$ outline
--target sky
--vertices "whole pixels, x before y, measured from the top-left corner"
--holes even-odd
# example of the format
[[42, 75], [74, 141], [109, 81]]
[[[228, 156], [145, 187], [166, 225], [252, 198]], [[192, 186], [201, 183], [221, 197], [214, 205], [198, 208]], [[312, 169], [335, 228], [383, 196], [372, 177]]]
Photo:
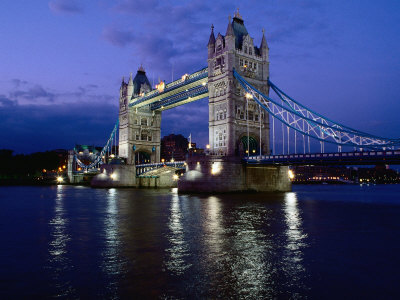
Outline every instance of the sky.
[[[225, 34], [229, 16], [239, 8], [249, 34], [259, 46], [264, 28], [270, 51], [270, 80], [291, 96], [316, 111], [351, 127], [377, 135], [394, 138], [400, 137], [400, 1], [339, 0], [335, 1], [297, 0], [230, 1], [110, 0], [40, 0], [36, 1], [2, 0], [0, 6], [0, 149], [12, 149], [18, 154], [62, 148], [71, 150], [75, 144], [104, 145], [118, 117], [118, 98], [122, 76], [126, 78], [142, 64], [151, 83], [161, 79], [170, 81], [207, 66], [207, 44], [212, 23], [216, 33]], [[194, 141], [203, 146], [208, 143], [208, 98], [163, 112], [162, 135], [173, 133], [187, 136], [191, 133]]]

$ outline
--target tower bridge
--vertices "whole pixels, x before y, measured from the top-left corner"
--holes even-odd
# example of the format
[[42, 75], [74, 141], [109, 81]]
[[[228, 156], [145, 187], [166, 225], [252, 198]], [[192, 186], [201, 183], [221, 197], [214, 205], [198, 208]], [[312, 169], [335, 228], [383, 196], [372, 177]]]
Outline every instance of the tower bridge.
[[[213, 25], [207, 45], [207, 67], [191, 74], [184, 74], [181, 78], [170, 83], [161, 82], [153, 89], [150, 84], [143, 67], [139, 68], [135, 77], [131, 74], [127, 83], [123, 78], [120, 88], [118, 134], [114, 132], [106, 145], [106, 151], [110, 150], [110, 139], [118, 146], [118, 156], [126, 162], [122, 165], [104, 164], [101, 173], [94, 181], [94, 185], [125, 186], [149, 186], [174, 185], [171, 174], [184, 168], [186, 173], [178, 178], [179, 191], [220, 192], [243, 190], [274, 191], [286, 191], [292, 189], [288, 175], [288, 165], [322, 163], [326, 164], [341, 163], [346, 164], [359, 163], [361, 159], [370, 163], [400, 162], [400, 151], [393, 151], [400, 146], [400, 139], [380, 137], [354, 129], [325, 117], [292, 98], [271, 82], [269, 74], [269, 49], [264, 30], [258, 46], [246, 29], [243, 19], [237, 11], [232, 19], [229, 19], [225, 34], [215, 34]], [[162, 111], [197, 100], [208, 97], [209, 115], [209, 154], [202, 156], [189, 156], [185, 162], [168, 166], [160, 161], [160, 131]], [[326, 154], [325, 145], [334, 145], [337, 149], [337, 153]], [[312, 154], [312, 149], [316, 144], [320, 145], [320, 155]], [[277, 155], [278, 138], [283, 147], [281, 155]], [[368, 155], [358, 155], [354, 150], [369, 150]], [[276, 94], [275, 98], [269, 97], [270, 89]], [[352, 154], [345, 154], [344, 149], [352, 149]], [[276, 134], [279, 128], [283, 129], [281, 134]], [[169, 174], [163, 177], [163, 170]]]

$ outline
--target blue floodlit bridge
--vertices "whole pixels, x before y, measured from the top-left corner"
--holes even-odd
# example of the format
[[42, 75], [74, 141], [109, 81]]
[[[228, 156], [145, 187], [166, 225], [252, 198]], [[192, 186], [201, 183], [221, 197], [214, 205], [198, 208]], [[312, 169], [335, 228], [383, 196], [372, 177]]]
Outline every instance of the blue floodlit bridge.
[[[386, 138], [363, 132], [334, 121], [312, 110], [289, 96], [269, 80], [268, 84], [278, 97], [280, 101], [275, 100], [259, 91], [234, 70], [234, 77], [245, 90], [247, 99], [256, 101], [259, 107], [271, 115], [272, 131], [271, 135], [272, 145], [272, 153], [276, 153], [276, 143], [275, 130], [280, 125], [285, 127], [284, 134], [280, 137], [284, 147], [281, 154], [270, 155], [248, 155], [243, 158], [244, 163], [266, 165], [347, 165], [400, 164], [400, 139]], [[208, 97], [208, 71], [206, 67], [201, 70], [165, 85], [162, 91], [155, 89], [144, 95], [133, 99], [128, 105], [134, 109], [147, 105], [153, 110], [165, 110]], [[81, 168], [81, 172], [89, 172], [97, 169], [111, 157], [117, 156], [117, 140], [118, 122], [114, 128], [102, 151], [97, 155], [89, 165], [84, 164], [78, 157], [78, 153], [74, 154], [75, 163]], [[137, 165], [137, 176], [143, 176], [147, 172], [167, 166], [173, 166], [176, 170], [185, 168], [184, 162], [168, 162]], [[325, 143], [337, 146], [338, 152], [324, 153]], [[320, 153], [312, 153], [311, 146], [313, 140], [320, 143]], [[342, 152], [342, 147], [351, 147], [359, 151]], [[294, 146], [295, 150], [304, 153], [289, 153]], [[289, 146], [292, 139], [292, 148]]]

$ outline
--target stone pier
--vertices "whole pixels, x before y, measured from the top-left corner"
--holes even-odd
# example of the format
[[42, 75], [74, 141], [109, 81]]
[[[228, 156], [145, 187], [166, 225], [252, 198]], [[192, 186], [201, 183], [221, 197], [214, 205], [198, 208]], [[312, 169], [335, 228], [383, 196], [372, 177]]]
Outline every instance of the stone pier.
[[268, 166], [246, 165], [240, 158], [223, 156], [209, 156], [197, 157], [188, 157], [187, 164], [186, 174], [180, 178], [178, 182], [178, 191], [184, 193], [190, 192], [209, 193], [221, 193], [243, 191], [272, 192], [276, 191], [281, 192], [291, 191], [291, 182], [288, 176], [288, 167], [284, 166]]

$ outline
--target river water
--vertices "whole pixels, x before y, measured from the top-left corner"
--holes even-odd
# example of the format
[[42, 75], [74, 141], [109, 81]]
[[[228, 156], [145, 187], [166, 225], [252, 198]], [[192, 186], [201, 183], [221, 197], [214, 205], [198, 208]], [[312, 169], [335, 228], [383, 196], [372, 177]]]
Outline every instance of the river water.
[[130, 298], [134, 297], [171, 299], [192, 298], [246, 298], [250, 299], [273, 298], [301, 298], [324, 299], [350, 298], [377, 299], [400, 297], [400, 185], [361, 186], [355, 185], [328, 185], [294, 186], [291, 193], [270, 194], [180, 195], [173, 190], [117, 189], [94, 189], [83, 187], [61, 185], [48, 187], [0, 187], [0, 299], [17, 298]]

